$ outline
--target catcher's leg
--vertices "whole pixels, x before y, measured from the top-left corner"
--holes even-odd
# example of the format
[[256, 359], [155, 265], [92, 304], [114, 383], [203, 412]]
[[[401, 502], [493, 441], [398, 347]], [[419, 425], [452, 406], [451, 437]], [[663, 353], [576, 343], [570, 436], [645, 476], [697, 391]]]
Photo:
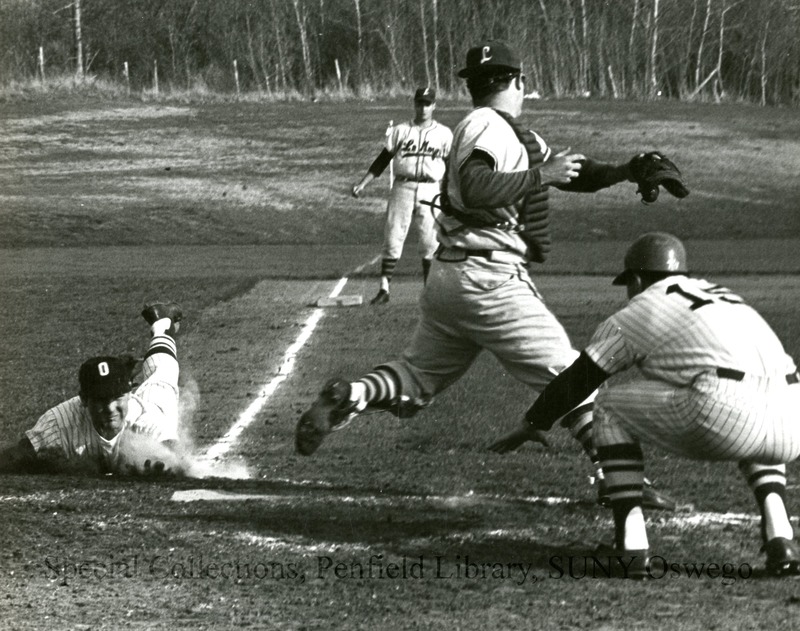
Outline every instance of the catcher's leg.
[[[573, 363], [579, 353], [572, 348], [566, 331], [546, 306], [537, 290], [524, 271], [514, 265], [504, 266], [498, 266], [484, 272], [479, 268], [465, 270], [471, 292], [482, 317], [477, 323], [469, 326], [476, 341], [495, 355], [512, 376], [539, 392], [562, 370]], [[591, 402], [593, 396], [564, 417], [561, 423], [572, 435], [590, 459], [597, 478], [603, 477], [592, 438], [593, 419]], [[498, 278], [502, 281], [504, 272], [508, 279], [495, 288]]]

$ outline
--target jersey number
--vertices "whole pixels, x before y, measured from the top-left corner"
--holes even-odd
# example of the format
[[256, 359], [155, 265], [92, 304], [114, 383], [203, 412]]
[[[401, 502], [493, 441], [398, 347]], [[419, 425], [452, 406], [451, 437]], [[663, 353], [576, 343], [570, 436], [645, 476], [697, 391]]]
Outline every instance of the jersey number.
[[667, 287], [666, 294], [677, 293], [691, 302], [690, 310], [695, 310], [713, 303], [718, 300], [733, 304], [744, 304], [743, 299], [726, 288], [719, 285], [714, 285], [704, 292], [708, 296], [699, 296], [685, 290], [676, 283]]

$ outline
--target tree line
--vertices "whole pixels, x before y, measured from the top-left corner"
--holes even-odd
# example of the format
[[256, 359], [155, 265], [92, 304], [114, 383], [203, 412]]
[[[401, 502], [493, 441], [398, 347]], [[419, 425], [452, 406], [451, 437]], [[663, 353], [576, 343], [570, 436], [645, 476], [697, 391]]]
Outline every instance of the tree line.
[[124, 0], [0, 0], [0, 81], [5, 84], [67, 73], [127, 82], [135, 90], [159, 85], [179, 90], [201, 88], [216, 91], [244, 90], [275, 95], [294, 93], [309, 95], [336, 91], [365, 96], [426, 84], [448, 94], [464, 90], [455, 73], [462, 66], [467, 48], [487, 37], [506, 40], [521, 53], [531, 88], [545, 96], [560, 97], [580, 95], [621, 98], [737, 99], [768, 105], [800, 104], [800, 0]]

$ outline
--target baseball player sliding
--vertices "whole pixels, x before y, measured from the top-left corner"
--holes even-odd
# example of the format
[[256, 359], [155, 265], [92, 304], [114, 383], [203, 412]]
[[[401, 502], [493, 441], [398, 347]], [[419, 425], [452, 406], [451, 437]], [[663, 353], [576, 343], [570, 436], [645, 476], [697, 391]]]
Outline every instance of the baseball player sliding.
[[615, 524], [615, 550], [631, 557], [633, 577], [646, 578], [649, 546], [642, 509], [643, 456], [639, 441], [647, 441], [686, 458], [736, 462], [752, 490], [761, 513], [761, 530], [768, 573], [780, 576], [800, 574], [800, 553], [785, 506], [786, 464], [800, 456], [800, 388], [796, 366], [764, 319], [740, 297], [722, 286], [688, 275], [685, 247], [675, 236], [664, 233], [646, 233], [632, 244], [625, 257], [625, 269], [613, 282], [627, 287], [628, 305], [601, 324], [580, 356], [542, 391], [519, 428], [490, 447], [495, 451], [506, 453], [528, 440], [540, 441], [556, 420], [596, 389], [594, 440], [605, 477]]
[[360, 182], [353, 186], [352, 195], [358, 198], [369, 183], [379, 176], [391, 162], [394, 172], [394, 178], [387, 206], [382, 254], [380, 290], [370, 304], [386, 304], [390, 298], [390, 284], [412, 222], [415, 224], [418, 236], [418, 250], [422, 261], [423, 277], [427, 280], [432, 258], [437, 246], [433, 210], [419, 202], [433, 199], [440, 191], [441, 181], [445, 171], [445, 162], [450, 151], [452, 136], [450, 129], [434, 120], [433, 115], [436, 107], [435, 92], [432, 88], [419, 88], [414, 95], [415, 119], [392, 127], [388, 131], [384, 148], [372, 164]]
[[0, 458], [0, 471], [58, 471], [113, 472], [127, 474], [180, 474], [184, 468], [178, 453], [178, 386], [179, 368], [175, 338], [182, 315], [181, 307], [175, 303], [152, 302], [146, 305], [141, 314], [151, 327], [151, 337], [142, 367], [143, 382], [132, 392], [131, 378], [135, 362], [131, 357], [101, 356], [88, 359], [80, 366], [79, 375], [80, 390], [78, 395], [46, 411], [17, 444], [5, 449]]
[[[644, 155], [618, 167], [566, 151], [554, 153], [540, 136], [521, 127], [516, 121], [524, 102], [525, 79], [519, 57], [503, 42], [487, 42], [469, 50], [460, 76], [465, 78], [475, 107], [455, 128], [444, 189], [439, 201], [443, 215], [437, 218], [439, 247], [420, 301], [420, 319], [411, 340], [399, 359], [383, 364], [354, 382], [331, 379], [311, 408], [300, 417], [296, 432], [296, 449], [302, 454], [312, 454], [330, 432], [369, 407], [408, 417], [431, 402], [433, 397], [461, 378], [484, 348], [494, 354], [508, 373], [539, 392], [578, 356], [561, 324], [549, 310], [529, 275], [529, 264], [544, 261], [550, 249], [548, 225], [548, 184], [572, 191], [590, 192], [630, 179]], [[603, 478], [593, 441], [591, 392], [586, 392], [584, 404], [564, 410], [562, 424], [571, 432], [594, 464], [597, 479]], [[675, 506], [650, 488], [647, 504], [654, 507]]]

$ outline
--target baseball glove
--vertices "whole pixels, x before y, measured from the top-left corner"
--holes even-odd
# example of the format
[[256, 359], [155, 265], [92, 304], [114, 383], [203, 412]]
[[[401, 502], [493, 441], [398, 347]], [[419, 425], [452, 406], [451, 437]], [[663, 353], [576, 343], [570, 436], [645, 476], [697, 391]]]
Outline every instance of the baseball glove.
[[637, 191], [642, 197], [642, 202], [648, 204], [653, 203], [657, 200], [659, 193], [659, 185], [663, 186], [666, 191], [678, 199], [688, 196], [689, 191], [685, 184], [681, 173], [675, 164], [660, 152], [655, 151], [640, 154], [631, 159], [629, 166], [632, 180], [639, 185]]

